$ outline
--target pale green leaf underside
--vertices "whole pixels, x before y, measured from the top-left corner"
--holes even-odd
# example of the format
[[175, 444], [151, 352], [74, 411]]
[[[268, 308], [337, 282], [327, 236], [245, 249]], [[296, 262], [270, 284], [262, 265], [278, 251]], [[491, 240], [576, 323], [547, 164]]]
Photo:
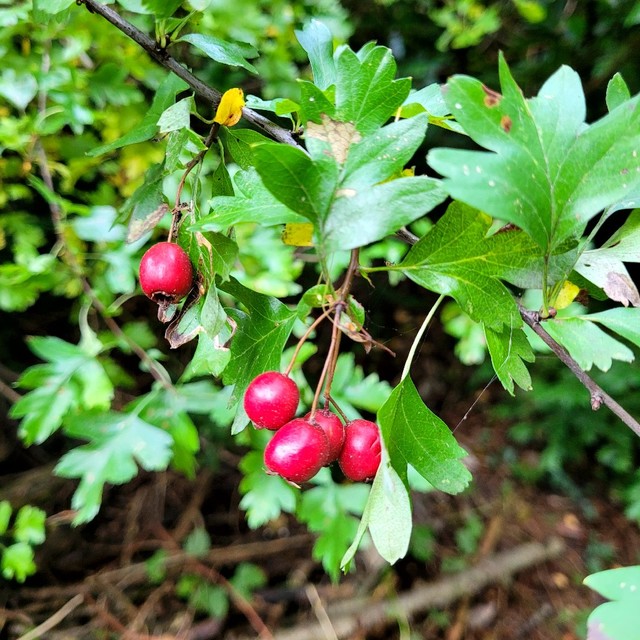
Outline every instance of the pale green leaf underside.
[[583, 370], [589, 371], [593, 365], [605, 372], [609, 370], [614, 360], [629, 362], [634, 361], [634, 354], [628, 347], [606, 333], [593, 323], [589, 321], [588, 316], [584, 318], [577, 317], [557, 319], [545, 322], [545, 328], [550, 335], [562, 345], [577, 362]]

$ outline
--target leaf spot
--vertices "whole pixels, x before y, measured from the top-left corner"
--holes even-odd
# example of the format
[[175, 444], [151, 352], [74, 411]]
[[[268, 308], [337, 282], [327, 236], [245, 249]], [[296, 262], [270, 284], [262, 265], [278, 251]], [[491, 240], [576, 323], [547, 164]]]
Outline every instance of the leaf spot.
[[480, 166], [476, 166], [475, 169], [476, 173], [481, 174], [482, 172], [482, 170]]
[[316, 101], [315, 100], [315, 97], [311, 96], [310, 98], [309, 96], [309, 101], [312, 102]]
[[490, 180], [488, 183], [489, 186], [491, 187], [495, 187], [496, 184], [494, 180]]
[[463, 171], [464, 175], [469, 175], [470, 171], [468, 165], [463, 165]]
[[491, 108], [497, 107], [500, 103], [502, 99], [502, 95], [484, 85], [481, 86], [486, 95], [485, 96], [484, 103], [486, 107]]
[[636, 158], [638, 154], [637, 150], [633, 150], [632, 155], [632, 157]]
[[355, 189], [345, 188], [344, 189], [340, 189], [336, 191], [336, 197], [344, 197], [351, 198], [357, 195], [357, 191]]
[[459, 103], [455, 103], [454, 107], [457, 109], [462, 109], [462, 104], [458, 102]]
[[620, 173], [623, 175], [627, 175], [629, 173], [629, 169], [627, 168], [625, 168], [620, 171]]
[[500, 124], [501, 128], [507, 133], [509, 133], [511, 129], [512, 125], [512, 120], [509, 116], [505, 115], [503, 115], [501, 119]]

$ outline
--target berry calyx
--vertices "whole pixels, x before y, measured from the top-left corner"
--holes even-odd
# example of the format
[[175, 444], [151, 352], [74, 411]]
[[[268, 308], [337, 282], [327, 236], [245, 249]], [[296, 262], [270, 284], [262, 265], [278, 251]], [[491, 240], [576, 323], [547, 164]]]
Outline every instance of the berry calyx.
[[304, 419], [309, 421], [313, 424], [315, 422], [323, 429], [328, 439], [329, 447], [329, 451], [327, 464], [328, 464], [338, 459], [345, 439], [345, 431], [343, 423], [337, 415], [326, 409], [322, 409], [315, 413], [313, 420], [310, 420], [311, 412], [304, 416]]
[[379, 427], [373, 422], [362, 419], [357, 419], [348, 423], [345, 427], [345, 438], [338, 462], [345, 476], [354, 481], [364, 481], [374, 477], [378, 469], [381, 458], [381, 443]]
[[327, 437], [321, 427], [314, 425], [302, 418], [297, 418], [283, 425], [274, 435], [265, 448], [264, 455], [265, 465], [270, 472], [276, 474], [293, 483], [299, 483], [309, 481], [327, 462], [329, 445]]
[[139, 276], [141, 287], [146, 296], [158, 303], [176, 303], [186, 296], [193, 284], [193, 268], [187, 253], [178, 245], [171, 242], [161, 242], [152, 246], [142, 257], [139, 269]]
[[272, 430], [277, 430], [292, 419], [295, 415], [299, 400], [299, 390], [294, 381], [286, 375], [276, 371], [268, 371], [257, 376], [247, 387], [244, 398], [244, 408], [247, 415], [256, 428], [266, 428]]

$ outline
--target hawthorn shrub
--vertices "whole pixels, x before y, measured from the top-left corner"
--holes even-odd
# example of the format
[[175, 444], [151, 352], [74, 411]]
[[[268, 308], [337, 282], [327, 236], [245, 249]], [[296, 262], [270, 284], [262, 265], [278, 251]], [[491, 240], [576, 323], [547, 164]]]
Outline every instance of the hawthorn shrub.
[[[174, 468], [193, 478], [207, 431], [197, 427], [212, 419], [248, 449], [240, 464], [242, 505], [253, 528], [289, 511], [318, 535], [313, 554], [334, 579], [349, 568], [366, 534], [390, 564], [407, 554], [412, 530], [410, 488], [419, 487], [456, 494], [472, 481], [463, 450], [446, 424], [424, 403], [410, 375], [418, 346], [443, 300], [454, 300], [462, 317], [484, 341], [495, 375], [508, 393], [531, 389], [536, 352], [550, 348], [582, 382], [594, 410], [605, 403], [637, 434], [640, 426], [584, 372], [634, 359], [629, 344], [640, 346], [640, 295], [624, 263], [640, 261], [640, 105], [619, 73], [610, 78], [606, 94], [607, 115], [589, 123], [581, 78], [568, 66], [560, 66], [531, 98], [524, 95], [503, 55], [498, 62], [499, 85], [490, 87], [470, 75], [453, 75], [444, 85], [412, 86], [411, 78], [399, 77], [392, 50], [371, 41], [355, 51], [345, 43], [335, 47], [333, 34], [322, 20], [306, 20], [295, 32], [310, 72], [298, 80], [296, 94], [276, 96], [267, 82], [263, 98], [244, 94], [258, 51], [251, 45], [218, 36], [206, 16], [207, 2], [152, 2], [103, 5], [93, 0], [58, 0], [34, 3], [33, 16], [41, 30], [33, 40], [15, 22], [9, 26], [27, 51], [23, 71], [4, 72], [1, 90], [14, 115], [2, 132], [3, 164], [12, 170], [5, 198], [26, 199], [35, 191], [48, 211], [15, 210], [0, 221], [7, 259], [0, 267], [0, 307], [12, 313], [30, 308], [45, 294], [73, 298], [77, 335], [29, 337], [26, 344], [40, 362], [24, 370], [17, 384], [21, 394], [10, 409], [25, 445], [42, 444], [58, 432], [69, 440], [54, 473], [79, 480], [71, 503], [77, 525], [92, 520], [100, 509], [104, 484], [126, 484], [138, 471]], [[387, 287], [405, 279], [438, 297], [417, 334], [399, 380], [391, 384], [356, 364], [344, 342], [389, 351], [367, 327], [366, 302], [352, 294], [356, 277]], [[267, 429], [248, 428], [256, 402], [250, 385], [267, 371], [293, 381], [301, 397], [280, 391], [287, 408]], [[138, 271], [144, 251], [167, 243], [192, 265], [168, 290]], [[346, 427], [338, 468], [328, 469], [328, 439], [314, 417], [332, 409]], [[225, 94], [193, 76], [180, 59], [205, 59], [204, 70], [230, 68]], [[136, 356], [150, 383], [141, 391], [120, 363], [121, 354]], [[305, 469], [289, 465], [282, 446], [300, 446], [303, 432], [310, 461]], [[142, 289], [154, 300], [143, 300], [159, 319], [148, 322], [131, 319], [131, 304], [141, 304]], [[95, 40], [75, 39], [66, 20], [91, 23]], [[316, 285], [303, 290], [301, 256], [317, 265]], [[116, 67], [114, 48], [140, 56], [129, 70]], [[592, 238], [615, 216], [617, 229], [597, 248]], [[38, 215], [51, 220], [56, 240], [49, 247]], [[187, 363], [167, 359], [166, 347], [190, 354]], [[321, 374], [310, 385], [304, 374], [311, 358]], [[81, 198], [74, 188], [84, 180], [97, 186]], [[601, 311], [588, 312], [589, 298], [607, 302]], [[117, 11], [133, 11], [138, 31]], [[65, 64], [74, 51], [80, 51], [77, 69]], [[451, 144], [430, 145], [431, 131]], [[115, 391], [135, 389], [127, 403]], [[2, 19], [20, 18], [19, 6]], [[367, 449], [367, 459], [348, 457]]]

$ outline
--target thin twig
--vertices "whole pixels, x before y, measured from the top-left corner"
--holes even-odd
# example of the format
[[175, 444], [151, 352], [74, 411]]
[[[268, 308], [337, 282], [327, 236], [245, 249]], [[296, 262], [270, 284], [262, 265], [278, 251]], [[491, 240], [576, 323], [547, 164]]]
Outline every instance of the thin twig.
[[34, 640], [41, 637], [61, 622], [77, 608], [84, 600], [84, 596], [81, 594], [77, 594], [57, 611], [42, 623], [22, 636], [17, 640]]
[[582, 370], [578, 364], [569, 354], [543, 327], [538, 313], [524, 308], [520, 305], [520, 314], [525, 322], [545, 343], [553, 352], [569, 369], [591, 394], [591, 405], [594, 410], [598, 410], [603, 403], [637, 435], [640, 436], [640, 423], [634, 418], [617, 402], [610, 396], [589, 376]]
[[[195, 76], [149, 36], [135, 27], [109, 6], [101, 4], [98, 0], [77, 0], [79, 4], [84, 4], [92, 12], [100, 15], [143, 48], [150, 57], [182, 79], [199, 95], [216, 107], [222, 97], [220, 91], [209, 86]], [[271, 137], [280, 142], [293, 146], [300, 147], [292, 132], [272, 122], [267, 118], [256, 112], [245, 107], [243, 111], [244, 118], [252, 124], [260, 128]]]
[[22, 396], [11, 387], [4, 382], [5, 381], [0, 380], [0, 395], [4, 396], [7, 400], [13, 404], [17, 403], [22, 397]]

